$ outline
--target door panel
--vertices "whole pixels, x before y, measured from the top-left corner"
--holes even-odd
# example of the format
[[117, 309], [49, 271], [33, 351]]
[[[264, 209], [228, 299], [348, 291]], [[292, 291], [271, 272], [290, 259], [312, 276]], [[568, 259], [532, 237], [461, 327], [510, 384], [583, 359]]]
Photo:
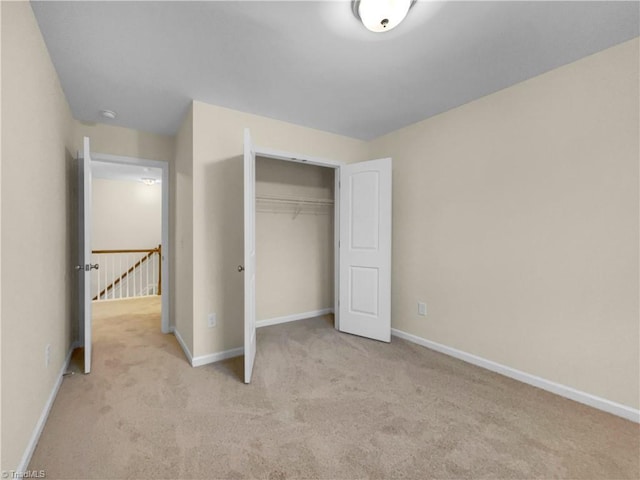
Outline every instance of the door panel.
[[378, 340], [389, 342], [391, 337], [390, 324], [391, 281], [391, 172], [392, 160], [388, 158], [340, 166], [340, 287], [339, 300], [340, 331]]
[[250, 383], [256, 354], [256, 245], [255, 220], [255, 152], [251, 140], [249, 129], [245, 129], [244, 136], [244, 383]]
[[78, 194], [79, 230], [79, 259], [76, 267], [79, 276], [80, 330], [79, 340], [84, 349], [84, 373], [88, 374], [91, 370], [92, 346], [92, 330], [91, 275], [91, 199], [91, 166], [90, 141], [88, 137], [84, 137], [82, 157], [78, 161], [79, 174], [78, 179], [79, 190]]

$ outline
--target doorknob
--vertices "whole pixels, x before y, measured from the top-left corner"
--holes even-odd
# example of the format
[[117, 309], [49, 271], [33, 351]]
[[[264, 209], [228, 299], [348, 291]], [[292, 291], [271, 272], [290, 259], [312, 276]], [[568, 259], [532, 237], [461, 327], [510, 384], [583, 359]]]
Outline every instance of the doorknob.
[[76, 264], [75, 269], [81, 271], [79, 270], [89, 271], [93, 269], [99, 270], [99, 264], [87, 264], [85, 265], [77, 265]]
[[244, 267], [241, 265], [239, 265], [238, 268], [238, 272], [242, 272], [244, 271]]

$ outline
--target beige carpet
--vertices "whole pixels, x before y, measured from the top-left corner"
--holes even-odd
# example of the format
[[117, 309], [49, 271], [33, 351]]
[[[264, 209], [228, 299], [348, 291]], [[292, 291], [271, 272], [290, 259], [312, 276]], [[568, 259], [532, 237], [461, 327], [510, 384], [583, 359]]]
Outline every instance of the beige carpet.
[[639, 426], [395, 338], [390, 345], [334, 332], [328, 316], [260, 329], [253, 384], [241, 383], [242, 358], [191, 369], [173, 336], [160, 334], [159, 305], [138, 300], [112, 303], [96, 309], [93, 374], [65, 378], [29, 469], [47, 471], [47, 478], [234, 478], [280, 479], [289, 478], [510, 478], [639, 479]]

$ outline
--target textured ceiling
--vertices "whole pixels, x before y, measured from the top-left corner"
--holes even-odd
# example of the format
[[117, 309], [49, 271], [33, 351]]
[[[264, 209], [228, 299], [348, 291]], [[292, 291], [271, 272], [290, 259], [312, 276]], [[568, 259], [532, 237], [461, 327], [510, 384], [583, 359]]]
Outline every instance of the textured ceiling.
[[[175, 2], [31, 2], [75, 118], [89, 122], [103, 121], [141, 130], [167, 134], [175, 134], [192, 99], [363, 139], [370, 139], [434, 115], [639, 35], [639, 2], [442, 2], [418, 1], [403, 24], [384, 34], [369, 33], [352, 15], [349, 1]], [[98, 116], [101, 109], [116, 110], [118, 119], [108, 122]]]

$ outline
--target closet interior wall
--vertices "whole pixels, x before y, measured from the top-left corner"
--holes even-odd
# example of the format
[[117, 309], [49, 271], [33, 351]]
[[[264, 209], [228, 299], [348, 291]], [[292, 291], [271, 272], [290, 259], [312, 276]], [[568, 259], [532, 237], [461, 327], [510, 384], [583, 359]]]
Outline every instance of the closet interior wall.
[[256, 314], [258, 321], [334, 308], [334, 302], [334, 169], [267, 158], [256, 157]]

